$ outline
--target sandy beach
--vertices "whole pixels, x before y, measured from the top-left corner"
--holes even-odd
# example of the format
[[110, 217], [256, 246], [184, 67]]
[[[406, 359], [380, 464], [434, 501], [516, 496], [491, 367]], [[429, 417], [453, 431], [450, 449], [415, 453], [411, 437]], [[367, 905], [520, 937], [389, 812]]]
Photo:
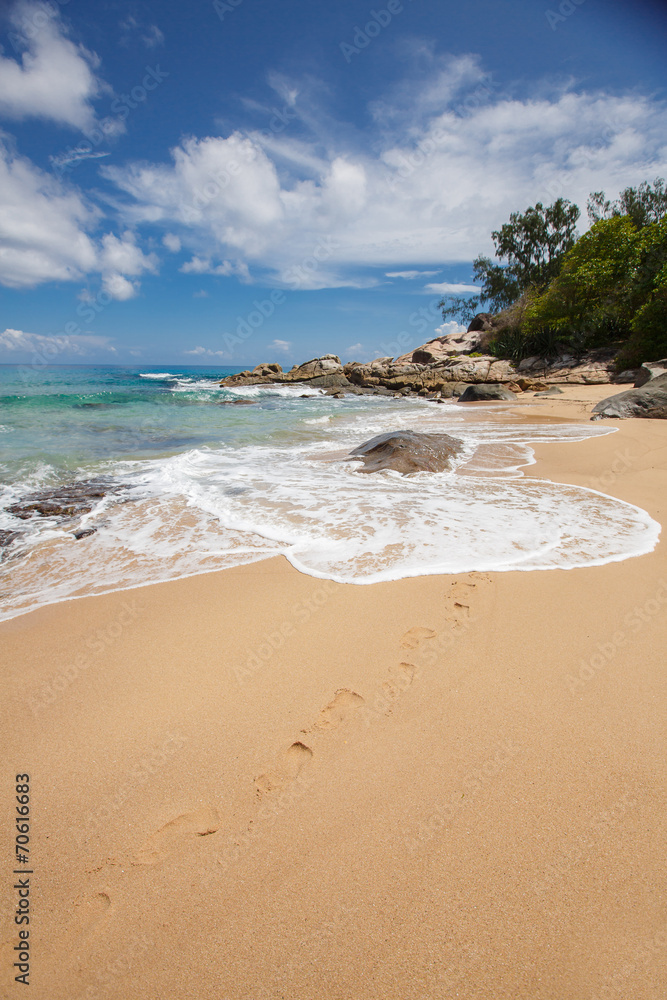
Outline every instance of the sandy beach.
[[[1, 624], [4, 887], [2, 895], [2, 997], [22, 996], [11, 969], [18, 928], [13, 924], [14, 774], [29, 773], [32, 821], [30, 896], [31, 997], [41, 1000], [186, 1000], [371, 1000], [488, 1000], [656, 1000], [667, 995], [667, 900], [665, 889], [667, 562], [665, 537], [650, 555], [584, 569], [430, 576], [365, 586], [336, 584], [297, 573], [282, 556], [226, 571], [48, 606]], [[589, 487], [640, 506], [662, 524], [667, 486], [667, 422], [611, 421], [619, 432], [577, 443], [542, 444], [524, 475]], [[568, 386], [562, 396], [540, 399], [529, 415], [585, 421], [594, 402], [610, 394], [610, 386]]]

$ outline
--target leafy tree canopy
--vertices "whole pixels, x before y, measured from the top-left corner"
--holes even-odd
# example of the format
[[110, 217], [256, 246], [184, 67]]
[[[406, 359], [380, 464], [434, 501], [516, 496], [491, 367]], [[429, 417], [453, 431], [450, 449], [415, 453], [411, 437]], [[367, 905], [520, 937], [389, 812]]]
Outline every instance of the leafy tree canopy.
[[604, 191], [591, 193], [587, 205], [589, 220], [594, 223], [602, 219], [608, 219], [619, 216], [629, 216], [638, 230], [648, 225], [658, 222], [667, 215], [667, 186], [664, 179], [658, 178], [651, 184], [645, 181], [637, 187], [627, 187], [614, 202], [607, 200]]

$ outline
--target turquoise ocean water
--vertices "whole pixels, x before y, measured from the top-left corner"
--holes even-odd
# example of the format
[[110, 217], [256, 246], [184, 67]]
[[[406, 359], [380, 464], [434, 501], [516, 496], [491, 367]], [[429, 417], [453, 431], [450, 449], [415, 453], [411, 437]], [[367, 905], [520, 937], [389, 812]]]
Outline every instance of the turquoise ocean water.
[[[599, 424], [551, 424], [514, 415], [512, 406], [441, 404], [423, 400], [349, 396], [340, 401], [303, 386], [219, 388], [219, 379], [234, 369], [194, 367], [0, 366], [0, 530], [17, 534], [0, 552], [0, 616], [10, 617], [46, 603], [219, 569], [282, 554], [301, 572], [357, 585], [421, 574], [487, 570], [568, 568], [623, 559], [653, 549], [660, 527], [641, 510], [592, 490], [522, 479], [521, 468], [532, 461], [531, 443], [582, 439], [611, 432]], [[404, 477], [392, 472], [363, 476], [346, 456], [351, 449], [376, 433], [407, 428], [448, 433], [463, 440], [465, 448], [452, 472]], [[92, 511], [67, 523], [55, 518], [18, 519], [6, 509], [31, 492], [98, 477], [126, 485], [125, 493], [102, 498]], [[91, 528], [96, 532], [76, 541], [73, 533]], [[253, 405], [226, 405], [239, 398], [253, 400]]]

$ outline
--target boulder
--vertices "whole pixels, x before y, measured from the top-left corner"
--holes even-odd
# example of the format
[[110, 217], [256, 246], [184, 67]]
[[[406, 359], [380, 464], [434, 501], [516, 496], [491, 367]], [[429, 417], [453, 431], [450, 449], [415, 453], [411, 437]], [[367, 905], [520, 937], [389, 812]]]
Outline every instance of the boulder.
[[451, 459], [462, 450], [462, 442], [445, 434], [427, 434], [405, 430], [378, 435], [354, 449], [347, 457], [361, 460], [364, 466], [358, 471], [368, 473], [390, 469], [405, 474], [409, 474], [423, 471], [440, 472], [451, 468]]
[[352, 385], [347, 377], [341, 373], [334, 373], [317, 377], [309, 380], [308, 384], [311, 386], [328, 389], [346, 387]]
[[269, 364], [260, 364], [254, 368], [252, 374], [254, 375], [269, 376], [273, 374], [281, 374], [283, 370], [279, 364], [275, 363], [271, 363]]
[[592, 419], [613, 418], [625, 419], [631, 417], [659, 419], [667, 419], [667, 373], [654, 377], [641, 387], [632, 389], [606, 398], [595, 405], [592, 412]]
[[334, 355], [325, 355], [293, 367], [287, 375], [290, 381], [294, 381], [309, 380], [316, 377], [333, 373], [338, 372], [342, 373], [342, 366], [339, 357]]
[[464, 392], [459, 398], [459, 402], [486, 401], [511, 401], [516, 399], [516, 395], [502, 385], [492, 384], [483, 384], [469, 385]]
[[667, 374], [667, 359], [648, 363], [645, 362], [639, 369], [634, 380], [635, 389], [641, 387], [651, 381], [663, 375]]

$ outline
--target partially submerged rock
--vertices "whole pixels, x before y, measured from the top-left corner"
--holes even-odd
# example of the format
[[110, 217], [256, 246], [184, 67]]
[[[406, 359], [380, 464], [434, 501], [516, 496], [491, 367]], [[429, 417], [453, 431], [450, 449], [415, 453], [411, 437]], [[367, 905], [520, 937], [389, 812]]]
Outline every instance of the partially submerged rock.
[[653, 378], [641, 387], [626, 391], [606, 398], [595, 405], [592, 412], [592, 419], [612, 418], [623, 419], [633, 417], [659, 419], [667, 419], [667, 372]]
[[486, 401], [512, 401], [516, 399], [516, 394], [501, 385], [488, 384], [469, 385], [464, 392], [459, 398], [459, 402]]
[[95, 480], [78, 482], [26, 495], [14, 504], [7, 508], [8, 512], [23, 520], [38, 516], [66, 518], [82, 515], [91, 512], [101, 499], [110, 494], [117, 494], [126, 489], [126, 485], [99, 479]]
[[424, 471], [435, 472], [445, 471], [451, 468], [451, 461], [462, 449], [462, 442], [446, 434], [428, 434], [405, 430], [378, 435], [354, 449], [348, 457], [362, 459], [363, 465], [359, 472], [369, 473], [390, 469], [405, 474]]

